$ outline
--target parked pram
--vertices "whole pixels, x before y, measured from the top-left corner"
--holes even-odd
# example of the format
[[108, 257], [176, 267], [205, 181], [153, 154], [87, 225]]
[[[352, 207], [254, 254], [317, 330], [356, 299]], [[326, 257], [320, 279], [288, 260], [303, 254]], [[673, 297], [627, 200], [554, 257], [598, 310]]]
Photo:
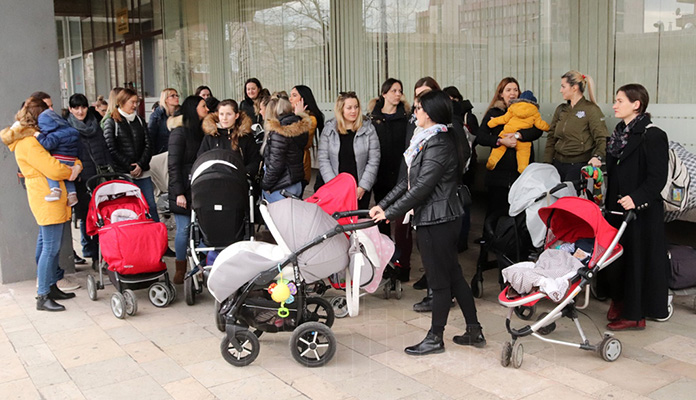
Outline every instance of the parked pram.
[[[541, 208], [538, 214], [548, 229], [544, 249], [550, 249], [564, 243], [574, 244], [581, 239], [593, 239], [592, 252], [586, 265], [580, 263], [576, 273], [571, 277], [565, 294], [556, 299], [535, 287], [530, 293], [519, 292], [509, 284], [503, 289], [498, 298], [500, 304], [509, 309], [505, 325], [513, 340], [504, 343], [500, 362], [506, 367], [511, 363], [518, 369], [522, 363], [524, 350], [519, 338], [531, 335], [543, 341], [599, 352], [602, 358], [608, 361], [614, 361], [620, 356], [622, 348], [620, 341], [606, 333], [599, 345], [592, 345], [586, 337], [577, 318], [577, 310], [587, 308], [590, 293], [589, 285], [594, 275], [620, 257], [624, 251], [619, 241], [630, 221], [635, 218], [635, 213], [631, 211], [625, 213], [624, 219], [618, 231], [605, 220], [599, 207], [592, 201], [575, 197], [564, 197], [547, 207]], [[511, 328], [510, 320], [515, 308], [522, 306], [531, 307], [540, 300], [547, 297], [553, 301], [557, 301], [557, 306], [552, 310], [539, 316], [537, 322], [518, 329]], [[556, 327], [555, 321], [562, 317], [569, 317], [575, 324], [583, 341], [575, 343], [549, 339], [543, 337], [554, 331]], [[576, 306], [575, 298], [586, 287], [585, 302], [582, 307]], [[546, 278], [555, 278], [553, 274], [547, 273]]]
[[[292, 356], [300, 363], [309, 367], [317, 367], [326, 364], [336, 352], [336, 340], [330, 328], [334, 320], [333, 307], [321, 297], [307, 297], [307, 283], [323, 279], [348, 267], [350, 243], [345, 233], [374, 226], [374, 222], [370, 220], [353, 224], [340, 225], [317, 205], [290, 198], [269, 204], [262, 202], [260, 207], [265, 223], [277, 241], [277, 245], [255, 241], [242, 241], [234, 243], [221, 252], [213, 264], [208, 280], [208, 289], [221, 305], [220, 311], [226, 322], [226, 335], [221, 344], [222, 357], [232, 365], [243, 366], [252, 363], [259, 354], [259, 335], [263, 332], [294, 331], [290, 343]], [[361, 213], [353, 212], [350, 216], [366, 216]]]
[[113, 314], [119, 319], [137, 313], [137, 300], [133, 290], [148, 288], [148, 298], [155, 307], [165, 307], [176, 299], [176, 290], [170, 282], [166, 265], [162, 259], [167, 247], [167, 230], [165, 224], [152, 221], [146, 201], [139, 187], [130, 181], [130, 177], [120, 174], [106, 174], [93, 177], [85, 184], [92, 195], [86, 222], [86, 233], [91, 236], [99, 234], [99, 251], [98, 280], [91, 275], [87, 276], [87, 286], [89, 298], [93, 301], [97, 299], [97, 291], [104, 288], [104, 270], [117, 291], [111, 297], [111, 306]]
[[203, 153], [192, 166], [191, 185], [191, 222], [189, 228], [189, 240], [187, 248], [188, 264], [189, 269], [185, 277], [184, 286], [185, 301], [189, 305], [194, 305], [196, 296], [202, 293], [214, 256], [228, 246], [238, 241], [252, 238], [254, 219], [254, 200], [251, 186], [248, 181], [242, 159], [236, 153], [221, 149], [215, 149]]

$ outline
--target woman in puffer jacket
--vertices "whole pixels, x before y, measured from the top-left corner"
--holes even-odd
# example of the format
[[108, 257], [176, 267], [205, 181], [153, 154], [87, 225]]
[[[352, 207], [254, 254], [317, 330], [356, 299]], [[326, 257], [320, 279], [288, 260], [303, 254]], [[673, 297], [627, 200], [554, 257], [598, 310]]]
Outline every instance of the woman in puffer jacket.
[[283, 189], [290, 194], [301, 197], [302, 193], [302, 182], [304, 178], [304, 167], [303, 163], [304, 151], [309, 136], [308, 132], [311, 126], [311, 119], [306, 113], [294, 114], [292, 106], [287, 97], [274, 94], [265, 108], [266, 119], [265, 126], [266, 136], [262, 151], [264, 163], [264, 176], [261, 183], [263, 197], [269, 202], [281, 200], [285, 197], [280, 193]]
[[321, 136], [318, 154], [320, 172], [324, 182], [328, 182], [342, 172], [350, 173], [356, 180], [357, 188], [358, 208], [367, 209], [369, 205], [371, 190], [376, 180], [380, 161], [380, 143], [375, 129], [369, 120], [363, 118], [359, 100], [354, 92], [344, 92], [339, 95], [334, 109], [335, 117], [327, 122]]

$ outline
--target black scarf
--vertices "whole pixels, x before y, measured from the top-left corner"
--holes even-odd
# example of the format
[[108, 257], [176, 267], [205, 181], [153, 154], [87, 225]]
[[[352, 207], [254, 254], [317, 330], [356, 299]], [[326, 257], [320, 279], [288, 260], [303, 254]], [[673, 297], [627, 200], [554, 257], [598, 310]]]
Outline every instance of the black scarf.
[[88, 114], [82, 122], [73, 115], [71, 113], [68, 117], [69, 124], [73, 127], [79, 132], [81, 136], [87, 138], [91, 138], [98, 134], [99, 124], [96, 119], [89, 115]]
[[612, 134], [607, 144], [607, 152], [616, 158], [619, 158], [622, 154], [625, 147], [628, 141], [629, 135], [635, 126], [649, 114], [644, 113], [637, 116], [627, 124], [623, 120], [618, 124]]

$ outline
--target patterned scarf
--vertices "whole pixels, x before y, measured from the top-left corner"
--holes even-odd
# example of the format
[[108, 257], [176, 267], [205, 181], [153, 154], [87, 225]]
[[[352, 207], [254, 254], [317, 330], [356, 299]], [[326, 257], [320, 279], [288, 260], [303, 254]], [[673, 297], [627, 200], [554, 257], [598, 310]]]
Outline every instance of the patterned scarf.
[[410, 169], [411, 163], [416, 156], [423, 148], [426, 143], [431, 137], [440, 132], [447, 132], [447, 126], [440, 124], [436, 124], [426, 129], [416, 130], [408, 148], [403, 154], [408, 168]]
[[616, 158], [619, 158], [622, 154], [625, 147], [628, 141], [629, 135], [632, 130], [637, 123], [648, 115], [644, 113], [637, 116], [627, 124], [622, 120], [616, 127], [607, 144], [607, 152]]

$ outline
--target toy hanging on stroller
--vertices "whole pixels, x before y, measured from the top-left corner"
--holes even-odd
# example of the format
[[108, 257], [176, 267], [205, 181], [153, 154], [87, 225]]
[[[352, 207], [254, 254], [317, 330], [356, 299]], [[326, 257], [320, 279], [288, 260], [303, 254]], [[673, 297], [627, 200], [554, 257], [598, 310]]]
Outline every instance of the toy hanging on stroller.
[[[166, 265], [162, 259], [167, 247], [167, 230], [165, 224], [152, 221], [146, 201], [139, 187], [132, 183], [128, 176], [117, 174], [93, 176], [85, 185], [92, 194], [86, 224], [86, 233], [91, 236], [99, 234], [99, 252], [98, 281], [90, 274], [87, 279], [88, 295], [92, 301], [97, 300], [97, 290], [104, 289], [104, 278], [103, 274], [105, 270], [117, 291], [112, 295], [111, 302], [112, 311], [117, 318], [125, 318], [126, 314], [133, 316], [137, 311], [137, 300], [133, 291], [139, 289], [148, 287], [148, 298], [155, 307], [165, 307], [176, 298], [176, 290], [170, 282]], [[111, 178], [120, 178], [104, 182], [93, 188], [98, 181]]]
[[[622, 348], [620, 341], [609, 334], [605, 334], [600, 344], [592, 345], [586, 337], [577, 318], [577, 310], [586, 308], [589, 302], [589, 285], [596, 273], [618, 259], [624, 253], [619, 241], [628, 223], [636, 217], [633, 211], [628, 211], [618, 231], [605, 220], [598, 206], [592, 201], [575, 197], [564, 197], [547, 207], [541, 208], [538, 213], [548, 228], [545, 249], [540, 258], [547, 255], [551, 258], [564, 254], [570, 267], [561, 271], [551, 268], [541, 268], [538, 264], [529, 268], [521, 264], [514, 265], [504, 270], [503, 275], [509, 283], [498, 296], [499, 303], [509, 309], [506, 321], [506, 327], [513, 340], [504, 343], [501, 359], [502, 366], [508, 366], [511, 362], [516, 369], [522, 365], [524, 349], [518, 339], [530, 335], [543, 341], [598, 352], [607, 361], [614, 361], [620, 356]], [[557, 303], [556, 307], [547, 313], [541, 314], [536, 322], [518, 329], [511, 328], [511, 316], [516, 308], [522, 306], [531, 307], [545, 297]], [[577, 343], [548, 339], [544, 337], [554, 331], [556, 327], [555, 321], [564, 316], [570, 318], [577, 327], [582, 341]], [[590, 255], [580, 253], [587, 257], [585, 265], [572, 256], [563, 250], [569, 246], [571, 251], [582, 242], [589, 242]], [[586, 287], [585, 302], [582, 307], [576, 306], [575, 298]], [[559, 246], [561, 250], [554, 250]]]

